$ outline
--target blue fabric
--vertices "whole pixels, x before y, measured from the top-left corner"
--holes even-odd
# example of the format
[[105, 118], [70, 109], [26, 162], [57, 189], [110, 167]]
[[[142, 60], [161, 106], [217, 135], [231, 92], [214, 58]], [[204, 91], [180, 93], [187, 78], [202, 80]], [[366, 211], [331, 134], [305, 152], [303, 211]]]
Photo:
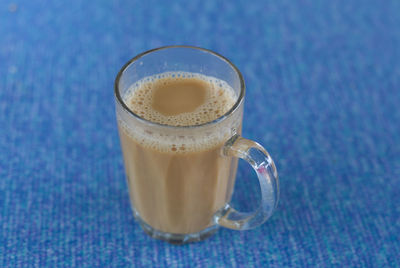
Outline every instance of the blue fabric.
[[[39, 1], [6, 0], [0, 4], [0, 267], [115, 267], [119, 266], [212, 267], [312, 267], [331, 266], [390, 267], [400, 266], [400, 109], [400, 1], [289, 1], [199, 1], [127, 1], [117, 0], [77, 1]], [[281, 200], [277, 211], [267, 223], [252, 231], [240, 232], [223, 229], [206, 241], [182, 246], [173, 246], [146, 236], [134, 220], [130, 209], [114, 112], [113, 81], [120, 67], [133, 56], [147, 49], [170, 44], [190, 44], [215, 50], [232, 60], [242, 72], [247, 84], [244, 136], [262, 143], [275, 159], [281, 180]], [[255, 176], [247, 165], [240, 163], [233, 203], [243, 211], [255, 208], [259, 194]]]

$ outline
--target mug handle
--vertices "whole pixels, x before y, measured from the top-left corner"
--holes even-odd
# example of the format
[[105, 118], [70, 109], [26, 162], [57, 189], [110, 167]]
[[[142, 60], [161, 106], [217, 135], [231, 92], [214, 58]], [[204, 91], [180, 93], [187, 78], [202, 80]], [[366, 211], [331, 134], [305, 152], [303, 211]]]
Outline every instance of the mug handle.
[[214, 218], [217, 224], [224, 227], [236, 230], [245, 230], [254, 228], [264, 223], [272, 214], [277, 206], [279, 198], [279, 183], [277, 171], [274, 162], [266, 150], [258, 143], [244, 138], [236, 134], [227, 141], [222, 149], [222, 153], [224, 156], [241, 158], [251, 165], [257, 174], [261, 190], [261, 203], [258, 209], [253, 212], [245, 213], [237, 211], [228, 204], [216, 213]]

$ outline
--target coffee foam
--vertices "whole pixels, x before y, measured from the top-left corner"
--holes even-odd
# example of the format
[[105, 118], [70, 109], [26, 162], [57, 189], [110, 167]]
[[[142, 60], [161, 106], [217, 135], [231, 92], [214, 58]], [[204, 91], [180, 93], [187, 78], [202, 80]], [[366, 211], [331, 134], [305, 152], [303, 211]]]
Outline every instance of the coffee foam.
[[[122, 97], [127, 106], [136, 114], [149, 121], [161, 124], [173, 126], [194, 126], [213, 121], [226, 113], [234, 104], [237, 98], [235, 92], [226, 82], [216, 78], [196, 73], [180, 72], [168, 72], [147, 77], [137, 82], [130, 87]], [[131, 123], [127, 123], [119, 113], [117, 113], [118, 121], [124, 132], [139, 143], [145, 146], [161, 152], [187, 153], [201, 150], [201, 151], [212, 148], [226, 141], [240, 127], [241, 117], [241, 113], [235, 116], [230, 117], [223, 122], [213, 126], [202, 126], [197, 129], [185, 128], [171, 130], [161, 126], [156, 127], [147, 125], [143, 122]], [[152, 108], [153, 88], [160, 83], [166, 84], [181, 79], [195, 79], [207, 83], [208, 87], [205, 102], [192, 112], [168, 116], [160, 113]]]
[[[140, 81], [131, 88], [125, 96], [124, 99], [130, 109], [136, 114], [147, 120], [158, 123], [174, 126], [188, 126], [197, 125], [212, 121], [224, 114], [234, 105], [235, 97], [233, 90], [226, 82], [208, 77], [198, 74], [178, 72], [179, 73], [166, 73], [150, 77], [144, 81]], [[207, 88], [205, 102], [192, 112], [177, 114], [179, 115], [165, 115], [152, 108], [153, 95], [156, 87], [165, 86], [177, 80], [190, 80], [201, 82]]]

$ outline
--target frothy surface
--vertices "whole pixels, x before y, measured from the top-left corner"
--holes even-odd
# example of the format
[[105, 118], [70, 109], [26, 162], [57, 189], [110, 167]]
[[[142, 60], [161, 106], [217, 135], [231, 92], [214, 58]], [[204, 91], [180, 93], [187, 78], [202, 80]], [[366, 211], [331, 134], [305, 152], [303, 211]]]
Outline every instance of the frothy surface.
[[[168, 72], [144, 78], [132, 85], [122, 97], [130, 109], [140, 116], [150, 121], [173, 126], [186, 126], [197, 125], [212, 121], [216, 119], [231, 109], [237, 98], [232, 88], [224, 81], [211, 77], [195, 73], [181, 72]], [[122, 110], [117, 109], [117, 117], [122, 139], [128, 138], [133, 140], [142, 146], [162, 153], [185, 154], [199, 152], [212, 149], [222, 144], [232, 135], [232, 131], [240, 131], [241, 127], [241, 111], [235, 113], [231, 116], [223, 121], [215, 125], [207, 125], [194, 129], [168, 129], [161, 127], [155, 127], [139, 121], [133, 120]], [[199, 95], [205, 97], [199, 102], [195, 101], [195, 108], [187, 110], [187, 107], [183, 107], [184, 112], [176, 113], [169, 115], [156, 110], [153, 104], [155, 95], [157, 99], [157, 91], [161, 90], [164, 85], [170, 86], [179, 83], [180, 85], [185, 84], [186, 81], [191, 85], [195, 84], [205, 91]]]
[[235, 94], [232, 88], [226, 82], [213, 78], [199, 74], [180, 72], [170, 72], [149, 77], [133, 85], [124, 97], [124, 101], [133, 112], [147, 120], [158, 123], [175, 126], [187, 126], [203, 124], [214, 120], [226, 113], [235, 104]]

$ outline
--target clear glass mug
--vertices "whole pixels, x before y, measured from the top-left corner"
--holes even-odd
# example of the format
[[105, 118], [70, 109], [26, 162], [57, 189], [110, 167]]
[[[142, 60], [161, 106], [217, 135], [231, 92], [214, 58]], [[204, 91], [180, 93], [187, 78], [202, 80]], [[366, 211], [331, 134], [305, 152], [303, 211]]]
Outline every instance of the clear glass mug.
[[[274, 163], [267, 151], [259, 143], [240, 137], [245, 93], [245, 85], [241, 73], [229, 60], [218, 54], [209, 50], [190, 46], [169, 46], [151, 50], [138, 55], [122, 67], [115, 80], [116, 114], [132, 209], [135, 217], [146, 233], [155, 238], [178, 244], [202, 240], [214, 233], [219, 226], [237, 230], [244, 230], [254, 228], [262, 224], [271, 216], [277, 205], [279, 197], [279, 184], [277, 171]], [[129, 89], [137, 83], [155, 75], [162, 75], [167, 72], [195, 73], [225, 81], [236, 93], [236, 102], [228, 112], [211, 122], [190, 126], [171, 126], [148, 121], [128, 108], [125, 97]], [[245, 160], [252, 166], [258, 176], [261, 192], [261, 201], [257, 210], [251, 213], [243, 213], [235, 210], [229, 204], [234, 187], [238, 158]], [[185, 144], [195, 148], [190, 153], [181, 150]], [[157, 150], [166, 145], [171, 147], [170, 151]]]

